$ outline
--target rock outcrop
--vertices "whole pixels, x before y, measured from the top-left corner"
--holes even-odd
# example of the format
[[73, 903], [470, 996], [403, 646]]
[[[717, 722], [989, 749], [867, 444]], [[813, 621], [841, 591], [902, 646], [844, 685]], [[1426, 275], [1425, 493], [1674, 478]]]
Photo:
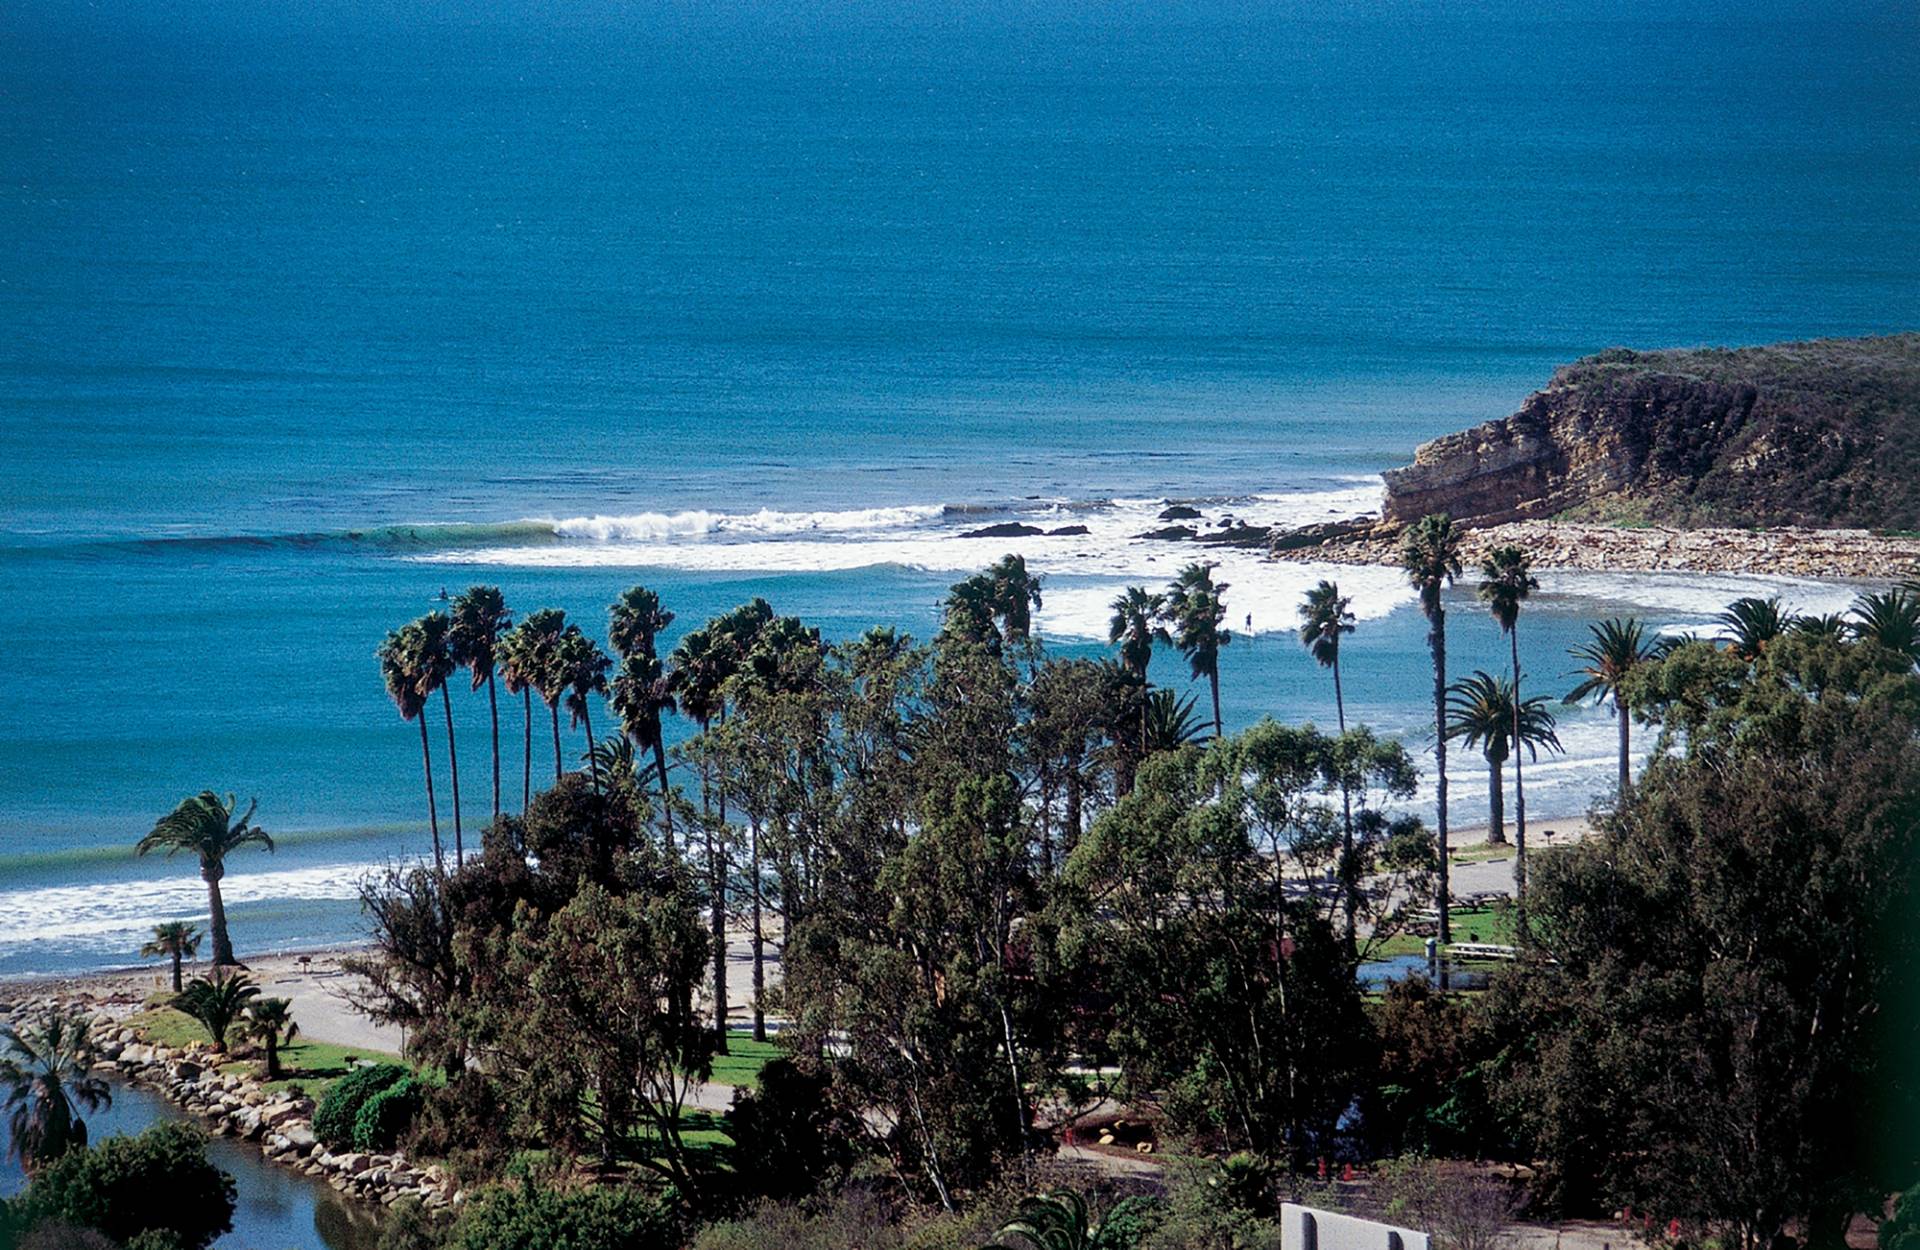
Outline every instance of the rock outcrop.
[[1383, 520], [1399, 525], [1433, 511], [1476, 526], [1552, 517], [1700, 525], [1785, 525], [1920, 530], [1920, 333], [1877, 338], [1821, 340], [1756, 348], [1638, 352], [1615, 348], [1562, 368], [1511, 416], [1423, 444], [1409, 467], [1387, 471]]

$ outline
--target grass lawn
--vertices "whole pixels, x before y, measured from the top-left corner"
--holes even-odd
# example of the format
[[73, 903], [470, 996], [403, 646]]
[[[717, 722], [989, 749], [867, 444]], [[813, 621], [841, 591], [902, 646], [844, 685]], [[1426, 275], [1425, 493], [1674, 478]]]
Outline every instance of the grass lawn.
[[[1450, 925], [1454, 941], [1515, 945], [1515, 928], [1514, 913], [1511, 906], [1456, 908], [1450, 912]], [[1409, 933], [1399, 933], [1390, 938], [1375, 951], [1376, 958], [1425, 953], [1424, 939]]]
[[729, 1054], [715, 1055], [710, 1080], [712, 1084], [737, 1087], [757, 1088], [760, 1071], [767, 1062], [781, 1054], [780, 1048], [773, 1042], [755, 1042], [749, 1030], [728, 1030]]
[[1449, 853], [1450, 863], [1457, 865], [1488, 862], [1512, 858], [1515, 852], [1512, 844], [1494, 844], [1483, 842], [1470, 845], [1451, 847]]
[[[263, 1083], [263, 1088], [276, 1093], [296, 1084], [317, 1101], [334, 1080], [348, 1072], [348, 1057], [383, 1062], [403, 1062], [396, 1054], [298, 1038], [279, 1050], [283, 1079]], [[140, 1030], [150, 1042], [173, 1048], [208, 1040], [206, 1031], [198, 1022], [174, 1008], [158, 1005], [127, 1019], [127, 1026]], [[228, 1060], [218, 1065], [219, 1072], [254, 1076], [261, 1070], [262, 1061], [253, 1057]], [[238, 1027], [231, 1034], [237, 1045]]]

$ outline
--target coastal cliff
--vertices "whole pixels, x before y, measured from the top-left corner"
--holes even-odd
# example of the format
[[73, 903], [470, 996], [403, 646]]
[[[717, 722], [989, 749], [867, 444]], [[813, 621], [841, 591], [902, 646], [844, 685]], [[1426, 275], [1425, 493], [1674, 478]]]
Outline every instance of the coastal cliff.
[[1471, 527], [1549, 518], [1699, 526], [1800, 526], [1909, 531], [1920, 525], [1920, 332], [1875, 338], [1829, 339], [1752, 348], [1652, 351], [1608, 350], [1562, 368], [1513, 415], [1423, 444], [1408, 467], [1387, 471], [1383, 521], [1394, 527], [1430, 512], [1447, 512]]

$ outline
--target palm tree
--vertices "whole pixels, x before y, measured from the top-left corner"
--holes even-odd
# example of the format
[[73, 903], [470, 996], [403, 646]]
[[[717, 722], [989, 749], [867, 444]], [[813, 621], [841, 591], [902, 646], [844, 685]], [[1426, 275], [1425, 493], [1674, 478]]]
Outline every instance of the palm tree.
[[182, 960], [196, 957], [202, 934], [187, 921], [172, 921], [154, 925], [152, 939], [142, 946], [140, 953], [143, 957], [171, 957], [173, 991], [177, 994], [182, 990]]
[[1401, 561], [1409, 581], [1418, 592], [1421, 606], [1430, 623], [1428, 639], [1433, 662], [1439, 868], [1436, 881], [1439, 941], [1451, 942], [1450, 923], [1448, 819], [1448, 782], [1446, 770], [1446, 670], [1445, 613], [1441, 592], [1458, 577], [1461, 569], [1460, 549], [1461, 534], [1447, 514], [1430, 514], [1409, 526], [1402, 536]]
[[1537, 759], [1541, 746], [1560, 751], [1556, 722], [1543, 695], [1517, 701], [1510, 680], [1479, 670], [1472, 676], [1449, 686], [1447, 737], [1460, 740], [1469, 748], [1479, 747], [1489, 766], [1490, 843], [1504, 843], [1501, 766], [1511, 756], [1517, 764], [1521, 752], [1512, 749], [1515, 742]]
[[673, 847], [671, 806], [662, 717], [676, 709], [670, 683], [657, 656], [650, 650], [627, 654], [611, 684], [612, 703], [615, 711], [621, 718], [623, 731], [636, 749], [652, 753], [658, 776], [668, 849]]
[[[708, 731], [714, 718], [724, 710], [724, 686], [732, 671], [729, 648], [716, 620], [707, 627], [686, 631], [672, 654], [669, 684], [681, 711], [698, 724], [703, 735]], [[713, 956], [713, 1004], [716, 1045], [721, 1054], [727, 1052], [726, 859], [721, 830], [723, 822], [712, 819], [710, 774], [704, 759], [701, 765], [701, 796], [708, 876], [710, 939]]]
[[420, 730], [424, 779], [429, 809], [431, 833], [436, 866], [443, 874], [444, 860], [438, 822], [428, 728], [424, 713], [425, 699], [421, 692], [420, 656], [422, 644], [421, 632], [416, 621], [388, 634], [376, 653], [387, 690], [404, 720], [417, 722]]
[[1340, 594], [1337, 583], [1324, 579], [1308, 592], [1299, 609], [1301, 642], [1320, 665], [1332, 671], [1336, 701], [1337, 724], [1341, 732], [1345, 731], [1344, 707], [1339, 656], [1342, 635], [1354, 632], [1356, 619], [1351, 609], [1351, 598]]
[[1737, 600], [1714, 619], [1726, 631], [1729, 648], [1736, 656], [1749, 660], [1757, 659], [1770, 643], [1784, 635], [1789, 627], [1789, 618], [1779, 598], [1744, 597]]
[[6, 1091], [11, 1154], [30, 1174], [69, 1150], [87, 1145], [87, 1127], [79, 1112], [94, 1112], [111, 1104], [111, 1086], [93, 1070], [98, 1059], [87, 1015], [77, 1007], [49, 1006], [40, 1016], [37, 1024], [0, 1029], [0, 1084]]
[[222, 974], [217, 967], [213, 976], [194, 978], [174, 1001], [174, 1007], [203, 1024], [217, 1053], [227, 1052], [229, 1032], [261, 990], [248, 976], [235, 972]]
[[1624, 699], [1624, 687], [1629, 674], [1637, 667], [1655, 657], [1655, 646], [1646, 639], [1643, 627], [1637, 619], [1599, 621], [1591, 626], [1592, 639], [1569, 650], [1569, 654], [1582, 664], [1578, 672], [1585, 679], [1564, 697], [1564, 702], [1570, 705], [1592, 698], [1596, 701], [1610, 701], [1618, 724], [1618, 793], [1624, 797], [1631, 783], [1630, 754], [1630, 714]]
[[1171, 642], [1170, 636], [1160, 621], [1164, 604], [1163, 597], [1138, 586], [1130, 586], [1110, 604], [1112, 615], [1109, 630], [1109, 642], [1119, 646], [1121, 662], [1140, 685], [1144, 686], [1155, 643]]
[[1204, 732], [1204, 722], [1196, 715], [1196, 699], [1192, 696], [1181, 696], [1172, 689], [1160, 688], [1148, 692], [1143, 700], [1143, 726], [1142, 757], [1173, 750], [1198, 741]]
[[262, 845], [271, 853], [275, 844], [264, 830], [250, 823], [258, 802], [253, 799], [245, 813], [235, 818], [235, 796], [229, 793], [224, 801], [212, 790], [182, 800], [173, 811], [161, 818], [135, 848], [140, 856], [161, 849], [170, 856], [182, 850], [196, 855], [208, 890], [213, 966], [237, 966], [228, 932], [220, 882], [225, 874], [224, 860], [231, 852], [248, 845]]
[[579, 633], [577, 627], [566, 623], [564, 610], [542, 609], [528, 615], [522, 626], [529, 631], [525, 642], [528, 688], [539, 696], [550, 711], [554, 754], [554, 775], [556, 783], [562, 778], [564, 761], [560, 738], [559, 707], [569, 684], [560, 653], [566, 636]]
[[1229, 585], [1213, 581], [1211, 565], [1195, 563], [1184, 568], [1163, 597], [1163, 616], [1173, 627], [1173, 642], [1189, 661], [1191, 674], [1195, 680], [1205, 676], [1210, 683], [1215, 737], [1223, 737], [1219, 690], [1219, 651], [1232, 640], [1230, 632], [1221, 627], [1226, 615], [1223, 596]]
[[473, 690], [485, 683], [489, 701], [493, 765], [493, 817], [497, 820], [501, 811], [501, 762], [495, 670], [499, 663], [502, 638], [511, 623], [511, 615], [498, 587], [474, 585], [453, 601], [450, 643], [455, 664], [471, 672]]
[[[1517, 546], [1503, 546], [1488, 553], [1481, 562], [1482, 579], [1476, 591], [1509, 641], [1511, 660], [1511, 709], [1514, 721], [1511, 736], [1516, 741], [1522, 741], [1520, 720], [1524, 703], [1516, 624], [1524, 601], [1539, 584], [1530, 571], [1530, 560]], [[1524, 902], [1527, 887], [1526, 822], [1522, 752], [1513, 752], [1516, 897]]]
[[437, 690], [442, 697], [448, 743], [457, 864], [463, 860], [462, 812], [455, 732], [447, 683], [456, 667], [451, 638], [452, 622], [445, 613], [433, 612], [418, 619], [419, 628], [416, 672], [421, 698], [428, 699]]
[[1887, 592], [1862, 594], [1850, 610], [1854, 620], [1849, 631], [1857, 638], [1868, 641], [1907, 659], [1910, 665], [1920, 664], [1920, 592], [1903, 586]]
[[243, 1024], [245, 1035], [260, 1042], [264, 1050], [264, 1077], [270, 1081], [281, 1077], [279, 1048], [289, 1043], [298, 1035], [298, 1026], [291, 1014], [291, 1000], [287, 998], [257, 998], [247, 1008]]
[[1803, 614], [1794, 617], [1790, 624], [1790, 632], [1796, 636], [1812, 640], [1843, 642], [1852, 636], [1852, 627], [1846, 617], [1838, 614]]
[[565, 613], [557, 609], [541, 609], [531, 613], [509, 631], [503, 640], [500, 659], [503, 676], [510, 694], [519, 694], [523, 699], [524, 729], [523, 810], [531, 802], [531, 700], [537, 692], [553, 712], [556, 781], [561, 771], [558, 724], [558, 694], [548, 697], [549, 680], [552, 669], [552, 651], [565, 627]]
[[1028, 640], [1031, 634], [1033, 614], [1042, 607], [1041, 576], [1029, 572], [1023, 556], [1009, 553], [985, 571], [992, 588], [991, 605], [995, 615], [1001, 619], [1004, 639], [1010, 643], [1019, 643]]
[[634, 655], [655, 653], [657, 635], [670, 625], [676, 615], [663, 607], [657, 594], [646, 587], [636, 585], [626, 590], [610, 609], [609, 645], [615, 656], [624, 659]]
[[584, 727], [590, 762], [597, 782], [597, 767], [591, 764], [594, 741], [590, 715], [591, 695], [607, 693], [606, 675], [612, 661], [599, 646], [576, 627], [570, 625], [561, 638], [555, 652], [555, 672], [559, 679], [559, 690], [564, 692], [572, 726]]

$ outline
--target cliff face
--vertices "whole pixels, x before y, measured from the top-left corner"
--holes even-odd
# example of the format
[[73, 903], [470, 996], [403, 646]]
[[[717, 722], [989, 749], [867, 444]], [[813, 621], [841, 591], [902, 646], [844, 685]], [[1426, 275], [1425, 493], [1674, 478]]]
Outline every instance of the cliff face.
[[1422, 445], [1411, 466], [1386, 472], [1385, 520], [1400, 523], [1443, 510], [1474, 526], [1559, 516], [1657, 521], [1681, 524], [1842, 526], [1920, 530], [1920, 333], [1871, 339], [1836, 339], [1732, 350], [1637, 352], [1616, 348], [1562, 368], [1512, 416]]

